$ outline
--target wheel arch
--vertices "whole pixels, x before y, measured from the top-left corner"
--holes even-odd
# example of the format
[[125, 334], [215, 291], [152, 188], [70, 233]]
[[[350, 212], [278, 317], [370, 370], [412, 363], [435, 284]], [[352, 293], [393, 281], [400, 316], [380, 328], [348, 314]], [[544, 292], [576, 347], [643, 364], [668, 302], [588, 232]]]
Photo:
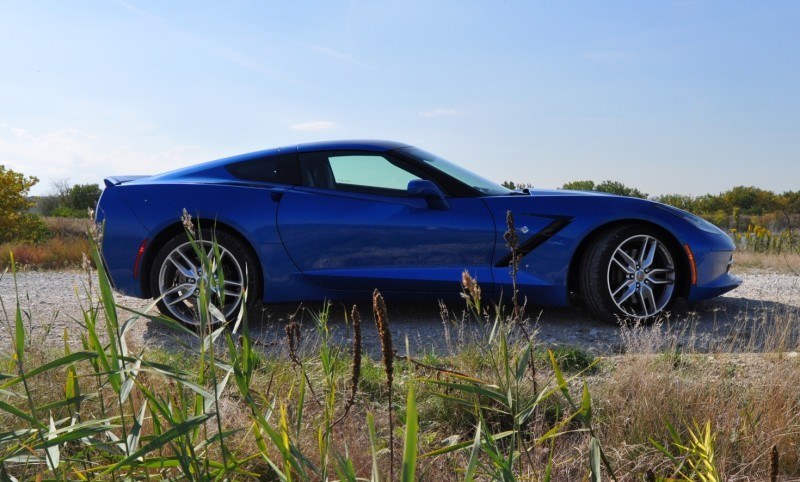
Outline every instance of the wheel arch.
[[641, 225], [658, 231], [669, 245], [671, 252], [679, 266], [680, 274], [677, 285], [677, 297], [687, 298], [691, 284], [691, 275], [688, 257], [680, 242], [672, 233], [656, 223], [640, 219], [620, 219], [599, 226], [590, 232], [581, 240], [570, 261], [567, 277], [567, 284], [568, 294], [579, 293], [579, 272], [582, 256], [600, 236], [612, 229], [625, 226]]
[[[155, 236], [149, 241], [141, 262], [140, 277], [140, 283], [144, 299], [153, 297], [150, 285], [150, 281], [152, 265], [158, 253], [165, 244], [170, 240], [184, 232], [184, 227], [181, 222], [177, 222], [164, 228]], [[263, 279], [261, 263], [261, 259], [250, 241], [231, 225], [216, 220], [212, 229], [216, 231], [223, 231], [237, 238], [246, 248], [250, 250], [250, 254], [258, 261], [255, 266], [256, 272], [256, 279]], [[259, 300], [261, 299], [262, 293], [257, 294]]]

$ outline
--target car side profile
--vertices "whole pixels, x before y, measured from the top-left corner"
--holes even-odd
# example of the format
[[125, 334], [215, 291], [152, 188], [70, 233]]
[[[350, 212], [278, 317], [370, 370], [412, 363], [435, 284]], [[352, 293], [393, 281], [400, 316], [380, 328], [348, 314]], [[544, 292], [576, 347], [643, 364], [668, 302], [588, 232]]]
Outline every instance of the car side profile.
[[249, 293], [247, 302], [278, 303], [320, 300], [358, 300], [378, 288], [388, 297], [435, 299], [459, 294], [464, 269], [477, 279], [488, 296], [495, 300], [512, 292], [511, 255], [504, 239], [507, 213], [512, 213], [518, 238], [519, 269], [517, 280], [519, 294], [535, 305], [567, 306], [580, 298], [598, 318], [651, 318], [665, 312], [678, 297], [693, 301], [715, 297], [741, 284], [729, 271], [734, 245], [726, 234], [698, 216], [653, 201], [596, 193], [534, 189], [514, 192], [416, 147], [390, 141], [332, 141], [271, 149], [209, 162], [158, 175], [109, 177], [97, 207], [97, 219], [104, 224], [103, 256], [113, 285], [118, 292], [141, 298], [157, 298], [160, 311], [186, 324], [196, 323], [197, 287], [206, 274], [187, 237], [180, 219], [184, 209], [199, 221], [201, 245], [210, 248], [213, 228], [224, 275], [224, 304], [218, 307], [228, 317], [242, 304], [245, 286]]

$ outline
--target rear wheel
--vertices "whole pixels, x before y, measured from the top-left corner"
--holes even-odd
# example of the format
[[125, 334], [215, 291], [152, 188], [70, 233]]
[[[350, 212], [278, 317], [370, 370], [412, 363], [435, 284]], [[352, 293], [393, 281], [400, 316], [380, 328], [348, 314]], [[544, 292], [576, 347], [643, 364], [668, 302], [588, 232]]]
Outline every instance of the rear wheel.
[[[204, 229], [195, 244], [209, 257], [210, 269], [205, 270], [197, 252], [184, 233], [176, 236], [166, 243], [159, 251], [152, 266], [150, 280], [151, 291], [156, 298], [160, 298], [158, 308], [165, 315], [172, 317], [186, 325], [197, 326], [200, 322], [198, 303], [201, 285], [209, 286], [210, 302], [221, 312], [226, 320], [234, 319], [242, 305], [246, 287], [249, 294], [247, 302], [249, 309], [254, 305], [260, 295], [260, 281], [258, 277], [257, 260], [248, 247], [236, 237], [223, 231], [212, 232]], [[219, 256], [214, 256], [212, 240], [216, 236]], [[212, 316], [209, 321], [213, 324], [222, 321]]]
[[581, 293], [589, 308], [599, 317], [606, 320], [613, 320], [621, 318], [638, 319], [647, 319], [661, 314], [670, 307], [676, 296], [679, 270], [676, 256], [670, 248], [670, 243], [659, 231], [648, 226], [634, 225], [611, 229], [600, 236], [584, 254], [581, 264], [580, 283]]

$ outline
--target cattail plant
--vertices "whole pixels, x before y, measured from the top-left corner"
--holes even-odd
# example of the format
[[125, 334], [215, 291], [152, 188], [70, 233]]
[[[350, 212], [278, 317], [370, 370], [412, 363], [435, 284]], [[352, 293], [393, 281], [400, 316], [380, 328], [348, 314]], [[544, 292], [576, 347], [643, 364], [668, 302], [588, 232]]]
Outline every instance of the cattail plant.
[[778, 475], [779, 455], [777, 445], [773, 445], [770, 455], [770, 482], [776, 482]]
[[476, 279], [471, 276], [468, 270], [465, 269], [462, 275], [462, 290], [461, 297], [466, 301], [468, 309], [473, 311], [478, 320], [482, 320], [481, 299], [481, 288]]
[[517, 277], [519, 268], [520, 256], [518, 253], [519, 241], [518, 235], [515, 227], [514, 218], [512, 213], [509, 209], [506, 216], [507, 231], [504, 234], [504, 239], [508, 247], [511, 251], [511, 260], [509, 264], [511, 269], [512, 285], [512, 298], [514, 321], [518, 323], [521, 321], [521, 312], [518, 300]]
[[301, 362], [298, 354], [298, 350], [301, 338], [301, 332], [299, 323], [293, 319], [285, 326], [285, 332], [287, 339], [287, 346], [290, 360], [300, 368]]
[[353, 330], [352, 362], [351, 371], [351, 391], [345, 405], [344, 412], [333, 424], [336, 425], [347, 416], [355, 401], [357, 395], [361, 372], [362, 339], [361, 328], [361, 318], [357, 305], [354, 305], [351, 314]]
[[288, 353], [290, 360], [293, 364], [300, 372], [304, 378], [314, 400], [319, 404], [322, 404], [312, 384], [308, 374], [299, 355], [299, 347], [301, 340], [301, 331], [300, 324], [295, 320], [296, 313], [290, 317], [290, 321], [285, 327], [285, 331], [287, 342]]
[[380, 292], [376, 289], [373, 294], [373, 310], [376, 324], [380, 339], [383, 361], [387, 380], [388, 396], [389, 448], [390, 454], [390, 480], [394, 479], [393, 461], [394, 463], [393, 448], [394, 442], [393, 429], [392, 393], [393, 381], [393, 366], [394, 354], [391, 335], [386, 307], [384, 299]]

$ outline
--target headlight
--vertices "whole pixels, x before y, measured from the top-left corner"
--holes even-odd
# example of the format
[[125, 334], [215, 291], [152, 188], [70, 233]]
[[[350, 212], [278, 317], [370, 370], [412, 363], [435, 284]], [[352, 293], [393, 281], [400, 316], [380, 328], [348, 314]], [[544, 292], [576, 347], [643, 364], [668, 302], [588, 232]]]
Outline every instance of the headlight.
[[699, 229], [706, 232], [713, 234], [720, 234], [725, 235], [725, 233], [719, 228], [710, 222], [700, 217], [693, 215], [689, 213], [685, 213], [683, 217], [684, 219]]
[[710, 222], [698, 216], [668, 205], [658, 203], [654, 205], [660, 209], [664, 210], [685, 220], [702, 231], [712, 234], [727, 236], [725, 232]]

